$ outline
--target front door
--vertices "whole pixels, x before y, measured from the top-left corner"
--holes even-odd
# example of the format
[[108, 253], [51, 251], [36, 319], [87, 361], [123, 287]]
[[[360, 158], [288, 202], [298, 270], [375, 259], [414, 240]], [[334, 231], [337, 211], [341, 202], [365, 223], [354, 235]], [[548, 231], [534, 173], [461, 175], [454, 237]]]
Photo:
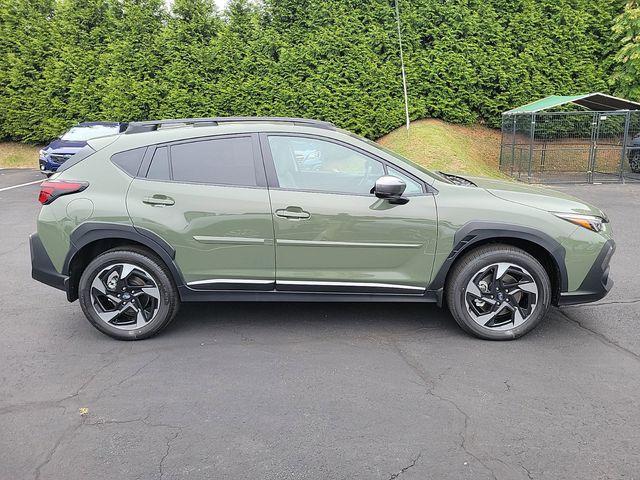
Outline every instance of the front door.
[[272, 217], [262, 160], [256, 135], [213, 137], [157, 146], [150, 162], [144, 162], [141, 177], [134, 180], [127, 196], [127, 206], [135, 226], [156, 233], [176, 249], [176, 261], [189, 287], [196, 289], [233, 289], [270, 290], [274, 289], [275, 267]]
[[[422, 183], [388, 164], [351, 146], [325, 138], [264, 133], [261, 140], [270, 183], [270, 192], [276, 239], [276, 285], [278, 290], [293, 291], [318, 291], [423, 294], [431, 275], [436, 237], [436, 213], [433, 195], [427, 193]], [[403, 205], [395, 205], [374, 196], [370, 191], [377, 178], [386, 174], [400, 176], [407, 184], [406, 196], [410, 201]]]

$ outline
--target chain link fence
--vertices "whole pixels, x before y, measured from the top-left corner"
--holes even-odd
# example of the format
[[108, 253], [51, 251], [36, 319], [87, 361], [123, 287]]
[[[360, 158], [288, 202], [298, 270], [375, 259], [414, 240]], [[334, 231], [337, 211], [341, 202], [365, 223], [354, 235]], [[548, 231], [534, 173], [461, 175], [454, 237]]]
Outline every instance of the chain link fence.
[[603, 112], [589, 111], [544, 112], [503, 114], [502, 139], [500, 159], [500, 171], [519, 180], [531, 183], [592, 183], [640, 181], [640, 111], [624, 111]]

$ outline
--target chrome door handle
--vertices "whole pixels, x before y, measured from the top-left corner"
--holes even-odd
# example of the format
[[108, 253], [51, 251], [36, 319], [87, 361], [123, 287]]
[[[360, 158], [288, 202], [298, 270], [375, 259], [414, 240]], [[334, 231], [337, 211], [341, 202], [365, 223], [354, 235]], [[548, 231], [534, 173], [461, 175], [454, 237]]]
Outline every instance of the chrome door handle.
[[300, 209], [293, 210], [291, 206], [286, 209], [279, 209], [275, 211], [276, 215], [283, 218], [294, 219], [306, 219], [310, 218], [310, 213]]
[[175, 200], [170, 197], [163, 195], [155, 195], [143, 198], [143, 203], [150, 205], [157, 206], [171, 206], [175, 204]]

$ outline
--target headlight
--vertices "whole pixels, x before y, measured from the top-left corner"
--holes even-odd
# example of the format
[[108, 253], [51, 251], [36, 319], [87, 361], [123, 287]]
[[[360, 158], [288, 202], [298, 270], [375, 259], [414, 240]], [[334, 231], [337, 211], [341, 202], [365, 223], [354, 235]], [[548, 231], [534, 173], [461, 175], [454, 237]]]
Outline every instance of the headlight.
[[40, 157], [44, 157], [46, 153], [47, 152], [43, 149], [39, 150], [39, 155]]
[[557, 212], [553, 214], [565, 220], [582, 227], [586, 228], [595, 232], [601, 232], [604, 228], [604, 224], [608, 223], [608, 219], [605, 217], [596, 216], [592, 215], [576, 214], [572, 213], [557, 213]]

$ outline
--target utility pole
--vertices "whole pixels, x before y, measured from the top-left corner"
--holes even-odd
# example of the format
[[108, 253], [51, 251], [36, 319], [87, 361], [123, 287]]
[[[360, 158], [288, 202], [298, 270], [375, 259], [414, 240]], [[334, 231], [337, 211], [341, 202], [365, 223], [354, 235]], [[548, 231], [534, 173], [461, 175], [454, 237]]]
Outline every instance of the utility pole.
[[407, 134], [409, 131], [410, 122], [408, 101], [407, 86], [403, 54], [403, 49], [401, 33], [401, 25], [399, 12], [399, 8], [398, 4], [399, 0], [394, 0], [395, 6], [395, 10], [397, 22], [397, 28], [398, 34], [400, 55], [403, 86], [405, 108], [406, 124]]

